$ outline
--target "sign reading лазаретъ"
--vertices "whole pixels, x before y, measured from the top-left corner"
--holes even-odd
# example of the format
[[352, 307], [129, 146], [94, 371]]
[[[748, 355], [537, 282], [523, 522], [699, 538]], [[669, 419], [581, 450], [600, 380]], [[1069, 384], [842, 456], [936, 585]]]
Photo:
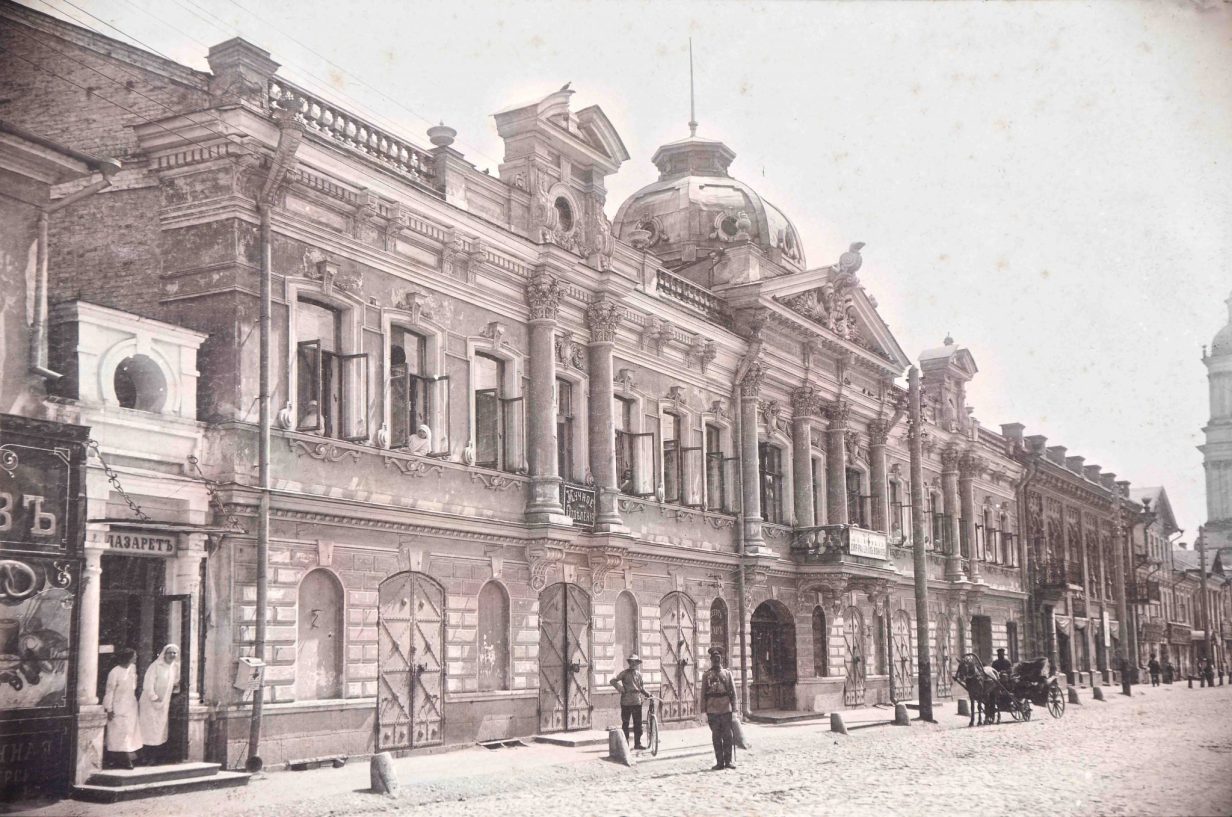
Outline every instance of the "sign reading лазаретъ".
[[138, 531], [111, 531], [106, 534], [106, 544], [108, 549], [132, 555], [167, 556], [176, 554], [176, 538], [171, 536], [148, 532]]

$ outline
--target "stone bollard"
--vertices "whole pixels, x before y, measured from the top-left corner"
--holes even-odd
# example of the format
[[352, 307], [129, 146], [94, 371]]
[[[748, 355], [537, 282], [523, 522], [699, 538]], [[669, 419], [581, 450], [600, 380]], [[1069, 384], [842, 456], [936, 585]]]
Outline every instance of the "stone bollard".
[[733, 717], [732, 725], [733, 731], [733, 743], [737, 748], [748, 751], [752, 746], [747, 739], [743, 730], [743, 724], [739, 718]]
[[968, 699], [960, 698], [957, 702], [957, 714], [960, 716], [970, 716], [970, 708]]
[[622, 729], [618, 728], [609, 728], [609, 759], [626, 766], [632, 766], [636, 764], [636, 760], [630, 750]]
[[847, 736], [848, 732], [841, 715], [841, 714], [837, 712], [833, 712], [830, 717], [831, 725], [831, 732]]
[[381, 752], [373, 755], [370, 762], [370, 777], [371, 789], [373, 793], [393, 796], [398, 793], [399, 785], [394, 772], [391, 753]]
[[1075, 705], [1082, 705], [1077, 692], [1077, 690], [1071, 686], [1067, 687], [1068, 699], [1068, 703]]
[[1105, 701], [1104, 693], [1100, 686], [1096, 686], [1092, 687], [1093, 700], [1101, 701]]
[[1188, 677], [1188, 688], [1192, 689], [1193, 687], [1193, 676], [1191, 675], [1189, 676]]
[[910, 726], [910, 717], [906, 705], [902, 703], [895, 703], [895, 715], [893, 723], [896, 725], [906, 726]]

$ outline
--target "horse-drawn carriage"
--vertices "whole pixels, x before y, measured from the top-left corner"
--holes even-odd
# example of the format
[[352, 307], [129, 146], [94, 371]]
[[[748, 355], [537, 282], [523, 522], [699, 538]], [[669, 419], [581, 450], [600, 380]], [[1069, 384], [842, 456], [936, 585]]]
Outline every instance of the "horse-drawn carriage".
[[1065, 696], [1054, 674], [1046, 674], [1046, 657], [1015, 663], [1009, 673], [1000, 673], [984, 665], [978, 655], [969, 652], [960, 658], [954, 680], [967, 691], [971, 704], [971, 725], [984, 725], [999, 721], [999, 712], [1008, 712], [1016, 720], [1031, 720], [1033, 706], [1046, 707], [1053, 718], [1061, 718], [1065, 710]]

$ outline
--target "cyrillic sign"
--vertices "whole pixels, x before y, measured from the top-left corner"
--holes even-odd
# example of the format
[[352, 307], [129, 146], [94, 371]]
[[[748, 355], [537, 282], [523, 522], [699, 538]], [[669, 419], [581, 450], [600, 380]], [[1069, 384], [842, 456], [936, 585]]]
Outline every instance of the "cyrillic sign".
[[130, 555], [141, 555], [164, 556], [174, 555], [176, 551], [176, 539], [168, 536], [138, 531], [111, 531], [106, 534], [106, 545], [111, 550], [123, 552]]

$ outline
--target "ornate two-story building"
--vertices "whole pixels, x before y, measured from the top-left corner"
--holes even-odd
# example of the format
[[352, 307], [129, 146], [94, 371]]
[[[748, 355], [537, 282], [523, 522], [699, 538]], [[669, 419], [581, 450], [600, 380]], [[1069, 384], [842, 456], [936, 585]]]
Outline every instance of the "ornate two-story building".
[[[0, 81], [17, 124], [54, 122], [68, 145], [123, 154], [124, 173], [52, 229], [49, 279], [51, 362], [65, 372], [44, 407], [114, 429], [99, 441], [119, 485], [91, 476], [85, 554], [102, 590], [82, 596], [80, 673], [79, 775], [99, 761], [98, 685], [116, 648], [177, 643], [186, 659], [173, 727], [180, 756], [244, 762], [252, 696], [236, 675], [241, 658], [265, 661], [261, 756], [268, 762], [450, 745], [613, 724], [619, 711], [609, 680], [636, 651], [672, 722], [698, 718], [697, 681], [706, 649], [719, 646], [738, 676], [750, 712], [821, 711], [915, 697], [915, 631], [902, 374], [911, 363], [878, 313], [858, 242], [831, 263], [808, 266], [801, 237], [784, 214], [728, 173], [736, 154], [723, 143], [693, 135], [656, 151], [657, 178], [606, 217], [605, 182], [629, 157], [614, 125], [597, 105], [575, 110], [570, 89], [495, 114], [506, 157], [493, 176], [456, 151], [452, 128], [432, 127], [427, 150], [281, 78], [271, 55], [240, 39], [212, 47], [204, 74], [29, 10], [4, 4], [3, 48], [23, 58]], [[1025, 539], [1018, 536], [1023, 476], [1040, 469], [1015, 436], [982, 428], [965, 399], [976, 365], [970, 352], [949, 340], [919, 357], [928, 402], [924, 461], [931, 637], [937, 695], [949, 696], [956, 657], [1006, 647], [1014, 659], [1031, 643]], [[263, 275], [272, 290], [270, 378], [273, 407], [266, 609], [258, 609], [260, 295]], [[1095, 512], [1108, 488], [1062, 466]], [[1096, 606], [1064, 616], [1108, 629]], [[265, 654], [254, 655], [258, 616], [267, 623]], [[75, 84], [85, 65], [98, 81]]]

